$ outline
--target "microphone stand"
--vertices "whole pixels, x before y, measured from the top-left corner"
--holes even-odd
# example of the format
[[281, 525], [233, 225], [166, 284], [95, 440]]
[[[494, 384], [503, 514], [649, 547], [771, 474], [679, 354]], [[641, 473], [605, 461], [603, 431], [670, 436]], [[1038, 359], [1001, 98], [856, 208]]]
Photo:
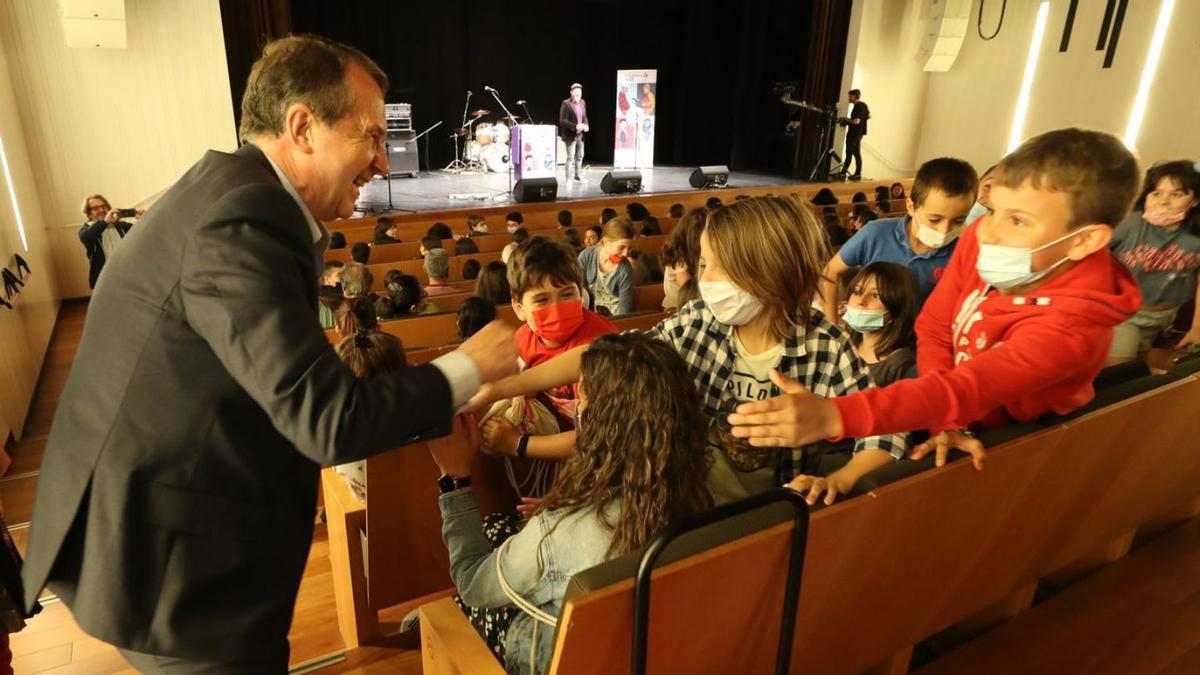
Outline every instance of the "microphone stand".
[[536, 124], [536, 122], [533, 118], [525, 102], [523, 100], [520, 104], [524, 110], [529, 124]]
[[[406, 142], [414, 144], [423, 137], [443, 123], [440, 119], [433, 125], [429, 127], [408, 141]], [[426, 152], [428, 152], [428, 139], [426, 139]], [[417, 172], [420, 173], [420, 163], [418, 162]]]
[[[445, 167], [442, 171], [460, 172], [467, 168], [465, 163], [461, 161], [461, 157], [459, 153], [459, 137], [457, 133], [454, 136], [455, 154], [452, 162]], [[465, 101], [461, 125], [459, 130], [465, 130], [467, 123], [467, 115], [469, 108], [469, 103], [473, 93], [468, 89]]]
[[515, 118], [500, 98], [496, 89], [492, 88], [487, 88], [502, 109], [504, 110], [512, 126], [516, 126], [517, 123]]

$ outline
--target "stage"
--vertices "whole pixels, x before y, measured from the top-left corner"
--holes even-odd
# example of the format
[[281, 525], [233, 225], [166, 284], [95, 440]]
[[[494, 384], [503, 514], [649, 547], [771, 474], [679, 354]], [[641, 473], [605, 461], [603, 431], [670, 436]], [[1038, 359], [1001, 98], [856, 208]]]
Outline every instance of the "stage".
[[[389, 207], [388, 180], [377, 178], [363, 187], [357, 207], [363, 214], [375, 214], [391, 211], [404, 213], [451, 209], [463, 209], [516, 203], [509, 192], [510, 182], [509, 173], [455, 174], [438, 171], [422, 171], [415, 177], [393, 177], [390, 184], [391, 202]], [[694, 190], [687, 181], [696, 167], [678, 167], [662, 166], [642, 170], [642, 194], [687, 191]], [[602, 178], [612, 167], [599, 165], [585, 166], [584, 181], [564, 180], [562, 169], [558, 173], [558, 202], [605, 197], [600, 186]], [[752, 172], [729, 172], [728, 188], [735, 194], [738, 187], [744, 188], [801, 183], [795, 178]]]

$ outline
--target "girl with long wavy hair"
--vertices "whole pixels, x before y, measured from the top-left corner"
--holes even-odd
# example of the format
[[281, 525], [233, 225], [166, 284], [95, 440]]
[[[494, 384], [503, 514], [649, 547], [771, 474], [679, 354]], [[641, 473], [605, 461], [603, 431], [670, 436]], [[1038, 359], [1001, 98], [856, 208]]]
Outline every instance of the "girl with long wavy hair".
[[683, 359], [668, 345], [640, 334], [602, 336], [594, 341], [582, 355], [576, 450], [560, 467], [554, 484], [523, 529], [494, 551], [482, 529], [478, 505], [469, 484], [469, 472], [475, 452], [475, 423], [467, 416], [459, 418], [452, 436], [427, 442], [443, 475], [440, 501], [444, 539], [450, 554], [451, 575], [465, 604], [496, 609], [511, 620], [497, 643], [490, 645], [511, 673], [544, 672], [553, 648], [553, 622], [559, 611], [568, 581], [574, 574], [642, 547], [668, 524], [713, 506], [706, 484], [710, 461], [705, 449], [705, 424], [698, 395]]

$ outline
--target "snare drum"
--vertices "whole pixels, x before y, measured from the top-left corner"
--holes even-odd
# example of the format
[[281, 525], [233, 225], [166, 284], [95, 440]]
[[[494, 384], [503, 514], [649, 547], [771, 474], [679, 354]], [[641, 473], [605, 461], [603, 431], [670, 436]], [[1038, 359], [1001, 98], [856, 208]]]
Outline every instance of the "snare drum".
[[508, 125], [503, 122], [496, 122], [492, 127], [495, 142], [503, 144], [508, 144], [510, 140], [510, 130]]
[[488, 122], [482, 122], [475, 129], [475, 140], [482, 146], [490, 145], [494, 139], [493, 125]]
[[479, 161], [484, 147], [477, 140], [470, 140], [465, 144], [463, 161]]

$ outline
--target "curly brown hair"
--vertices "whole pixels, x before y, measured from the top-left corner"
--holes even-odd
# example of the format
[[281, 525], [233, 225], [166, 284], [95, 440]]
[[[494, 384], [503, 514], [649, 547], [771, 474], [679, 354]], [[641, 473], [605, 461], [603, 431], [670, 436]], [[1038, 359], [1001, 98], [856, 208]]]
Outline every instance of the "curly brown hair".
[[[588, 403], [581, 412], [575, 453], [561, 465], [553, 486], [538, 508], [538, 512], [558, 511], [561, 517], [594, 506], [604, 526], [614, 534], [606, 555], [612, 558], [640, 548], [670, 523], [712, 507], [714, 501], [705, 483], [712, 462], [706, 447], [706, 423], [693, 379], [682, 357], [670, 346], [638, 332], [598, 337], [582, 356], [580, 385]], [[614, 523], [603, 519], [606, 507], [614, 501], [621, 507]]]

